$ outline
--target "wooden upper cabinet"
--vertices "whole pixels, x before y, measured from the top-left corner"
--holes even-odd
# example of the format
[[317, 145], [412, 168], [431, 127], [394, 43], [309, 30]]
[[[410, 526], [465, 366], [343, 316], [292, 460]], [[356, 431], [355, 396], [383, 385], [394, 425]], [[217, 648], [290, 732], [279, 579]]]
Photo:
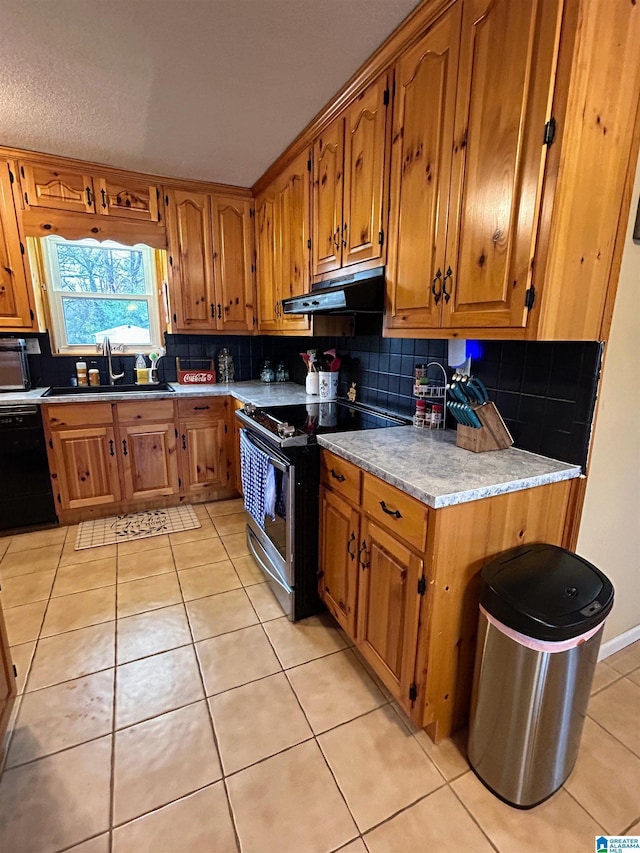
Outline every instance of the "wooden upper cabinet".
[[345, 112], [344, 149], [344, 185], [342, 239], [342, 267], [367, 261], [381, 261], [384, 256], [384, 208], [386, 181], [385, 163], [387, 115], [390, 93], [388, 77], [384, 75], [375, 83], [367, 88]]
[[301, 154], [282, 172], [256, 200], [255, 226], [256, 230], [258, 320], [259, 330], [263, 332], [271, 331], [294, 334], [307, 331], [310, 327], [309, 317], [302, 315], [284, 315], [281, 305], [282, 299], [307, 293], [310, 288], [310, 158], [306, 151]]
[[340, 118], [331, 124], [313, 144], [313, 237], [312, 241], [313, 275], [319, 275], [340, 269], [342, 256], [343, 198], [344, 134], [344, 118]]
[[558, 45], [560, 0], [514, 3], [509, 0], [465, 0], [463, 8], [446, 259], [443, 271], [443, 325], [449, 327], [524, 327], [527, 321], [526, 292], [530, 283], [546, 149], [544, 138], [554, 79], [554, 62]]
[[444, 14], [417, 44], [403, 55], [397, 66], [392, 133], [389, 243], [387, 273], [388, 300], [385, 322], [388, 327], [401, 329], [440, 325], [441, 292], [447, 229], [447, 211], [451, 171], [461, 9], [459, 2]]
[[[310, 189], [309, 156], [304, 151], [288, 168], [278, 181], [277, 198], [277, 231], [276, 238], [279, 242], [280, 259], [278, 266], [278, 300], [301, 295], [310, 290], [310, 253], [309, 249], [310, 229]], [[278, 311], [280, 329], [292, 332], [309, 330], [309, 317], [302, 315], [285, 315], [279, 306]]]
[[96, 213], [97, 211], [93, 180], [89, 173], [74, 169], [69, 167], [20, 161], [19, 166], [25, 206], [84, 213]]
[[312, 243], [313, 259], [312, 272], [315, 277], [358, 264], [373, 266], [384, 263], [387, 172], [387, 116], [390, 97], [389, 77], [385, 74], [361, 93], [359, 97], [318, 137], [313, 146], [313, 236]]
[[215, 296], [217, 328], [224, 331], [237, 332], [252, 332], [254, 324], [254, 293], [253, 226], [252, 199], [244, 197], [211, 196], [213, 231]]
[[546, 152], [545, 129], [552, 92], [561, 0], [516, 2], [508, 0], [468, 0], [454, 4], [397, 63], [392, 141], [388, 313], [385, 327], [394, 329], [447, 328], [523, 328], [527, 321], [526, 295], [530, 282]]
[[188, 192], [175, 189], [167, 191], [170, 282], [170, 288], [174, 330], [180, 332], [216, 330], [216, 313], [213, 274], [213, 256], [211, 242], [211, 222], [209, 196], [205, 193]]
[[97, 212], [107, 215], [150, 221], [158, 221], [159, 215], [159, 190], [157, 186], [135, 178], [119, 180], [111, 177], [101, 177], [94, 180], [96, 195], [96, 206]]
[[0, 331], [32, 330], [34, 321], [30, 301], [27, 278], [11, 185], [11, 174], [15, 178], [15, 173], [9, 164], [0, 162]]

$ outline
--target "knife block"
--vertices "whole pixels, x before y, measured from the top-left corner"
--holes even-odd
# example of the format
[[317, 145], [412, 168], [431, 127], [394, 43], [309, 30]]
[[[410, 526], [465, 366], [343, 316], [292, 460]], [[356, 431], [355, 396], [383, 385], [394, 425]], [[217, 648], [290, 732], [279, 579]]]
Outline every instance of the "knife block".
[[456, 443], [458, 447], [475, 452], [482, 452], [507, 448], [513, 444], [513, 439], [493, 402], [488, 402], [472, 408], [482, 424], [482, 428], [474, 428], [459, 424], [457, 428], [457, 434]]

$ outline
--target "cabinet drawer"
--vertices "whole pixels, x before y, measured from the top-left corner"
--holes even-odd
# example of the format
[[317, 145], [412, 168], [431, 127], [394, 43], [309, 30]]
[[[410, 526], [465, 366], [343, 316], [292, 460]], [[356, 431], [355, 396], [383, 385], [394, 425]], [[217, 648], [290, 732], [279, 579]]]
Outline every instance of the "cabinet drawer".
[[188, 400], [182, 399], [178, 401], [178, 414], [180, 419], [209, 418], [213, 418], [217, 419], [224, 416], [228, 405], [227, 397], [198, 397]]
[[105, 402], [77, 403], [47, 405], [43, 406], [43, 421], [51, 428], [92, 426], [102, 424], [112, 424], [113, 420], [112, 409], [112, 404]]
[[398, 537], [421, 552], [425, 550], [428, 514], [428, 509], [425, 505], [391, 485], [368, 473], [364, 473], [363, 494], [363, 510], [371, 517], [391, 531]]
[[324, 449], [321, 454], [321, 483], [331, 489], [356, 505], [360, 503], [362, 471], [359, 467]]
[[169, 399], [160, 400], [121, 402], [117, 404], [117, 409], [118, 419], [120, 423], [131, 423], [172, 421], [174, 418], [173, 400]]

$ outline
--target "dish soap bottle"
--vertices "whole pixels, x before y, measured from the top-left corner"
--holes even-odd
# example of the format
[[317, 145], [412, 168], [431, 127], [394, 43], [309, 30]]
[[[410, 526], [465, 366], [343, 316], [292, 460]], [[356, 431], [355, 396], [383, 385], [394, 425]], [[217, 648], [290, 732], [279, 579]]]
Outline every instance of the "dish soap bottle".
[[144, 355], [142, 353], [138, 353], [136, 359], [135, 365], [136, 375], [136, 384], [148, 384], [148, 378], [149, 374]]

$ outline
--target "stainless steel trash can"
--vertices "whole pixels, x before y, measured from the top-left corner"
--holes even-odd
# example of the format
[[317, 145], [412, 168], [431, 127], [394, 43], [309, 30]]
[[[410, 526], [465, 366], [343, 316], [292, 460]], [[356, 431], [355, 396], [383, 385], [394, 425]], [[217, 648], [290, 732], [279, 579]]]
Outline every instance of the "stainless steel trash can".
[[485, 566], [481, 573], [480, 613], [469, 731], [468, 755], [472, 768], [487, 787], [505, 802], [520, 808], [531, 808], [549, 797], [564, 783], [575, 763], [605, 619], [613, 604], [613, 584], [591, 563], [560, 547], [540, 543], [513, 549]]

